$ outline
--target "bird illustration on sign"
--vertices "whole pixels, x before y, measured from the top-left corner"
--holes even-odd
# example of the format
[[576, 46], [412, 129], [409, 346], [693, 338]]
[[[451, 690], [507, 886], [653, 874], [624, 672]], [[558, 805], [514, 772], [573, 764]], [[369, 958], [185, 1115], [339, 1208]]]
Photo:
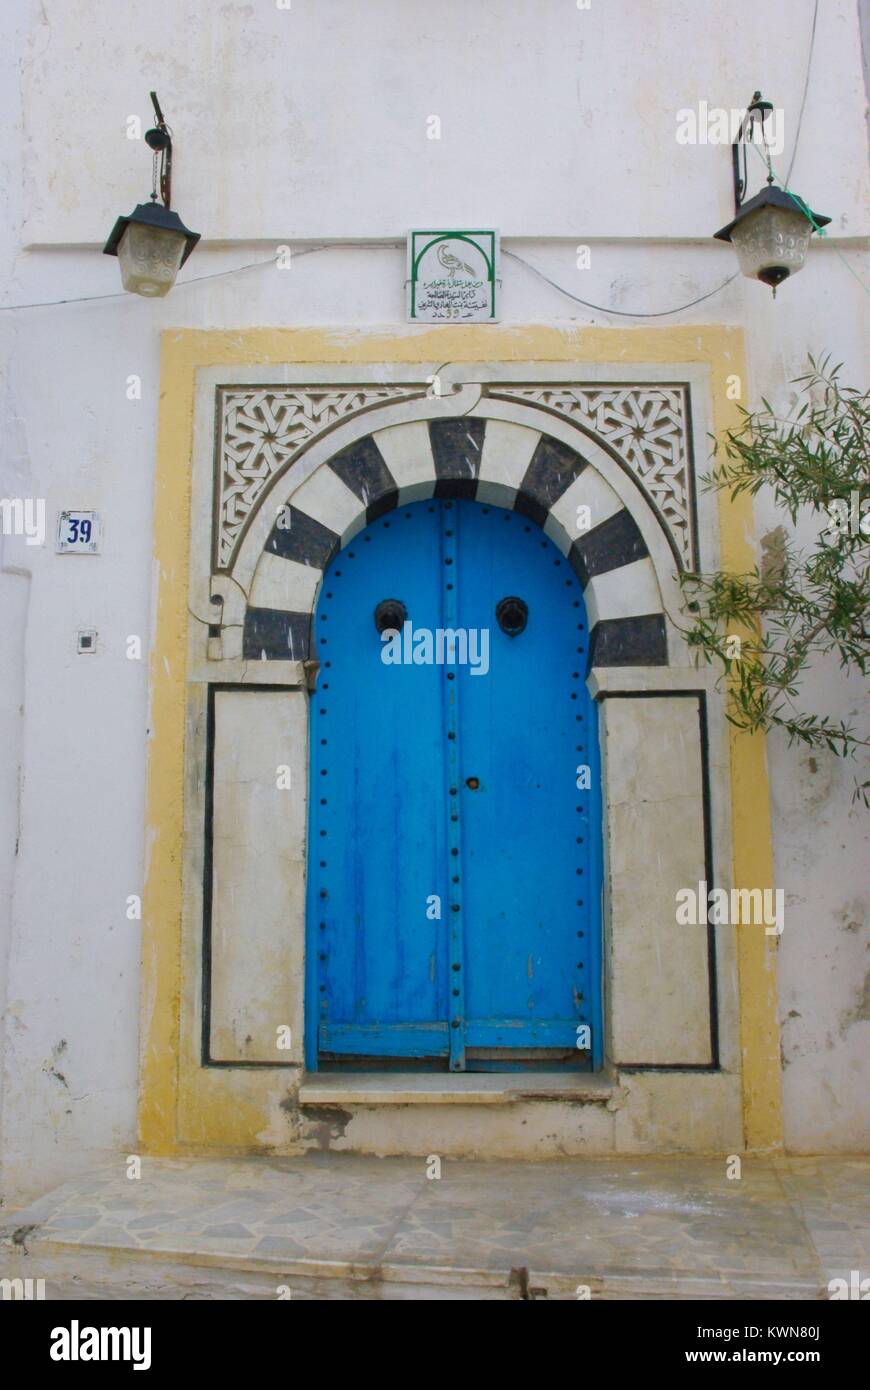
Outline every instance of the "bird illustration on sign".
[[459, 269], [469, 276], [474, 277], [475, 273], [472, 267], [455, 255], [449, 248], [450, 242], [442, 242], [438, 248], [437, 254], [439, 262], [448, 272], [451, 280], [455, 275]]

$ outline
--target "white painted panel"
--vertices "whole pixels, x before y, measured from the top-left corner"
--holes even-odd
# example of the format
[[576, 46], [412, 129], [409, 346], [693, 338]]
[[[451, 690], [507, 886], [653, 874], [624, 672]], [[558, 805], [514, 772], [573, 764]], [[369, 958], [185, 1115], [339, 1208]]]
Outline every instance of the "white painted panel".
[[595, 576], [591, 579], [585, 591], [585, 595], [590, 631], [597, 622], [608, 619], [648, 615], [662, 611], [662, 601], [651, 560], [645, 557]]
[[298, 612], [306, 612], [313, 608], [315, 594], [323, 572], [318, 567], [306, 565], [264, 550], [258, 564], [251, 593], [251, 606]]
[[290, 503], [342, 537], [365, 510], [361, 501], [332, 469], [320, 468], [301, 484], [290, 497]]
[[[551, 508], [544, 527], [545, 532], [565, 554], [574, 542], [621, 510], [624, 504], [618, 495], [594, 467], [586, 467]], [[584, 531], [577, 528], [578, 509], [581, 505], [589, 508], [589, 526]]]
[[[273, 1062], [300, 1061], [302, 1057], [307, 769], [307, 697], [300, 691], [230, 690], [215, 693], [212, 904], [211, 927], [211, 1060]], [[277, 1028], [284, 1025], [291, 1027], [292, 1049], [277, 1049]], [[286, 790], [277, 786], [278, 766], [289, 766], [291, 786]]]
[[676, 893], [682, 888], [696, 888], [705, 877], [704, 816], [700, 730], [697, 697], [605, 698], [602, 718], [607, 830], [606, 856], [609, 879], [609, 990], [612, 1058], [618, 1063], [702, 1064], [710, 1062], [709, 995], [706, 927], [676, 924]]
[[539, 432], [501, 420], [487, 420], [480, 466], [477, 496], [479, 501], [512, 508], [516, 495], [541, 436]]
[[389, 427], [375, 433], [373, 438], [397, 484], [400, 504], [427, 497], [433, 495], [436, 477], [434, 461], [427, 422], [418, 421]]

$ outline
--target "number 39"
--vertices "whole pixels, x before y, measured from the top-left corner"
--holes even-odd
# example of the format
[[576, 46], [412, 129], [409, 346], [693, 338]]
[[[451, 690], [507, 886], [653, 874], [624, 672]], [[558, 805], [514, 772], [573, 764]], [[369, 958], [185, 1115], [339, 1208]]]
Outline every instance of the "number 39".
[[91, 542], [92, 524], [89, 519], [78, 520], [80, 519], [69, 518], [68, 523], [70, 534], [68, 538], [70, 543], [75, 544], [80, 538], [83, 543]]

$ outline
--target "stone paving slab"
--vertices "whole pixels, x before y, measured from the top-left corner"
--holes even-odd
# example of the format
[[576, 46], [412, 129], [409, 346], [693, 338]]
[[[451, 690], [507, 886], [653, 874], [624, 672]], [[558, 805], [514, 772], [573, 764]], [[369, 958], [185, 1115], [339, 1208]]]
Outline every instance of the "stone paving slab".
[[850, 1269], [863, 1269], [865, 1276], [870, 1276], [870, 1240], [868, 1236], [868, 1160], [859, 1158], [832, 1161], [827, 1158], [813, 1158], [778, 1165], [781, 1180], [808, 1233], [823, 1267], [826, 1285], [829, 1278], [847, 1276]]
[[427, 1180], [425, 1159], [318, 1153], [297, 1158], [201, 1159], [143, 1159], [141, 1179], [128, 1180], [123, 1160], [72, 1181], [3, 1220], [0, 1230], [0, 1277], [45, 1277], [49, 1297], [120, 1298], [272, 1298], [284, 1278], [298, 1297], [461, 1298], [575, 1297], [578, 1283], [604, 1298], [826, 1298], [828, 1279], [858, 1270], [870, 1277], [870, 1160], [834, 1157], [768, 1161], [744, 1157], [740, 1180], [727, 1179], [725, 1157], [571, 1159], [533, 1163], [443, 1160], [440, 1179]]

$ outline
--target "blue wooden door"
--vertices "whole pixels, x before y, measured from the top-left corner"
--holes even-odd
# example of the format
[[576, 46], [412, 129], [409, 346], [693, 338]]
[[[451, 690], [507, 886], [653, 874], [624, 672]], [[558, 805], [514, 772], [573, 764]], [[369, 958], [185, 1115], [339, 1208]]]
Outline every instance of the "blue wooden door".
[[309, 840], [306, 1057], [308, 1066], [399, 1066], [461, 1070], [600, 1065], [602, 1049], [600, 963], [600, 811], [596, 711], [585, 687], [588, 639], [582, 593], [577, 577], [546, 536], [522, 515], [466, 500], [437, 499], [406, 506], [371, 524], [339, 554], [324, 574], [314, 637], [322, 670], [311, 703], [311, 806]]

